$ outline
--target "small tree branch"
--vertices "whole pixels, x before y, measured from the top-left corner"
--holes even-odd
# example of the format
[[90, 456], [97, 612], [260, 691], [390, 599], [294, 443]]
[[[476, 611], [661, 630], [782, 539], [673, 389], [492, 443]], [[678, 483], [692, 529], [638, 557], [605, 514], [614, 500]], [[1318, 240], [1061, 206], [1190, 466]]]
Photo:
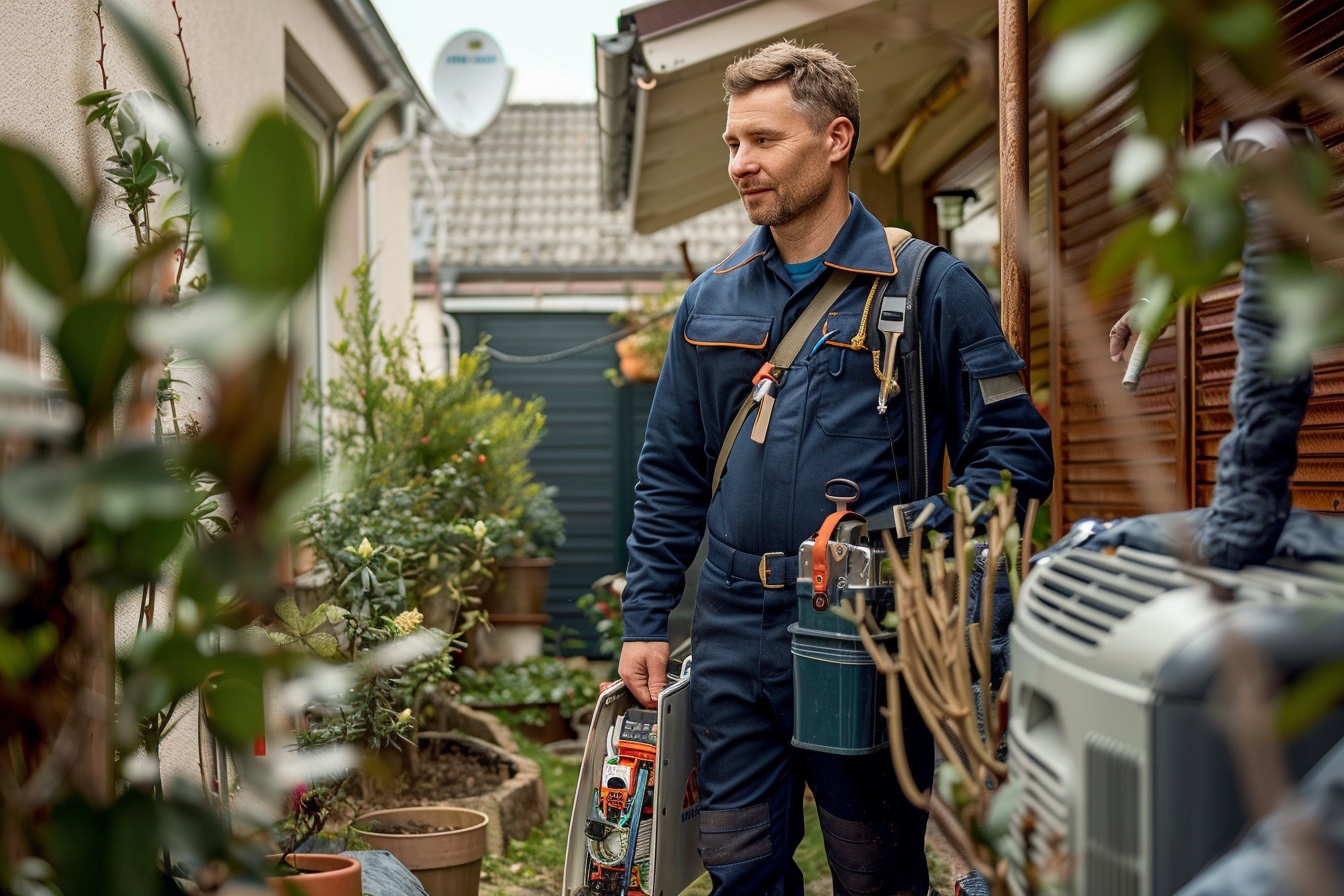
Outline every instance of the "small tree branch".
[[97, 62], [101, 73], [102, 88], [105, 90], [109, 88], [109, 80], [107, 76], [105, 65], [105, 56], [106, 46], [102, 14], [103, 0], [98, 0], [95, 7], [94, 14], [98, 24], [100, 50]]
[[185, 88], [191, 102], [194, 124], [199, 126], [201, 120], [197, 106], [197, 101], [193, 87], [193, 79], [189, 56], [186, 49], [183, 36], [183, 19], [177, 4], [177, 0], [171, 0], [171, 4], [177, 22], [178, 28], [176, 35], [183, 55], [186, 74]]

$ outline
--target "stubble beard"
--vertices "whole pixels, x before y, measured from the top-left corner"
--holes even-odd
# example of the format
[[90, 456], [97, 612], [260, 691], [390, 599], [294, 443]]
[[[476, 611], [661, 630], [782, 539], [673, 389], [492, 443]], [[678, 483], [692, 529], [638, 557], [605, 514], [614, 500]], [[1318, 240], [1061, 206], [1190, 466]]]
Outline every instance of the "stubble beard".
[[741, 197], [750, 221], [756, 226], [780, 227], [790, 223], [821, 204], [831, 189], [826, 171], [820, 170], [805, 180], [773, 184], [773, 202], [768, 205], [754, 209], [748, 203], [746, 197]]

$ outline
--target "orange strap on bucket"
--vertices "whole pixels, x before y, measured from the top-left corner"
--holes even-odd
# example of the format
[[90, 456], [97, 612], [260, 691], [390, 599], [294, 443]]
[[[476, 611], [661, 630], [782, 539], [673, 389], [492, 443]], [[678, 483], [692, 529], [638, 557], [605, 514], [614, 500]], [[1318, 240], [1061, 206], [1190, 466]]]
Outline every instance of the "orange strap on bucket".
[[818, 531], [813, 537], [814, 543], [812, 549], [812, 581], [814, 594], [825, 593], [828, 585], [829, 575], [829, 564], [826, 557], [826, 552], [835, 529], [846, 518], [853, 517], [862, 521], [864, 518], [856, 512], [845, 510], [838, 510], [833, 512], [826, 518]]

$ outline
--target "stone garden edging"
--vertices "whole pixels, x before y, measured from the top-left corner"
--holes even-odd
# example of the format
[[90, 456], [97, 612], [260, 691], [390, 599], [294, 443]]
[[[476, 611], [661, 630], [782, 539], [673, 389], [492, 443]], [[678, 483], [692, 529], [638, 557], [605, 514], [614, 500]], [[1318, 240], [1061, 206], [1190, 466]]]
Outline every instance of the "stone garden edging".
[[508, 839], [525, 839], [531, 830], [545, 822], [550, 811], [540, 769], [537, 763], [490, 741], [456, 731], [446, 732], [420, 732], [420, 738], [432, 737], [459, 743], [495, 758], [500, 764], [509, 767], [513, 773], [492, 790], [482, 795], [443, 800], [426, 801], [425, 805], [440, 805], [474, 809], [485, 813], [491, 821], [486, 830], [486, 852], [491, 855], [504, 855]]

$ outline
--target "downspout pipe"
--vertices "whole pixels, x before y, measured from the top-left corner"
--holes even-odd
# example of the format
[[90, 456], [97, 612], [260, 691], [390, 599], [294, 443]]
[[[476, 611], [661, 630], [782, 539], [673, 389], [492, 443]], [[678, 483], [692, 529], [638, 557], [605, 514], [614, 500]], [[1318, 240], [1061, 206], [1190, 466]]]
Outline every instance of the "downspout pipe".
[[373, 275], [376, 246], [376, 184], [374, 178], [375, 169], [383, 159], [405, 150], [419, 132], [420, 115], [418, 105], [409, 98], [402, 103], [402, 129], [398, 136], [386, 143], [373, 147], [366, 153], [363, 168], [363, 182], [365, 217], [364, 255], [369, 261], [371, 282], [376, 282]]
[[365, 208], [365, 225], [364, 254], [371, 261], [371, 280], [376, 283], [372, 268], [376, 250], [376, 185], [373, 178], [374, 170], [383, 159], [405, 149], [424, 125], [429, 127], [436, 119], [434, 108], [419, 85], [396, 43], [369, 0], [328, 0], [355, 36], [386, 85], [398, 88], [403, 92], [402, 108], [402, 128], [399, 135], [387, 143], [373, 148], [366, 154], [363, 173], [363, 189]]

